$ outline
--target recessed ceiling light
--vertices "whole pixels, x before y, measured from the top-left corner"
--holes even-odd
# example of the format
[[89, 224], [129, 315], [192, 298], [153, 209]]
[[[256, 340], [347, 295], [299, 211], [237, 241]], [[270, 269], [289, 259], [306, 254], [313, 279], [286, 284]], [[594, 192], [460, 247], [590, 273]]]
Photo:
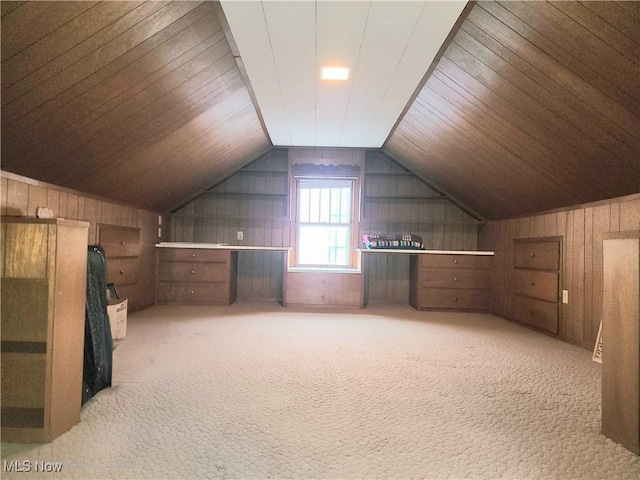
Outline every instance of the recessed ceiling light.
[[322, 67], [321, 74], [321, 78], [324, 80], [347, 80], [349, 75], [349, 68], [341, 67]]

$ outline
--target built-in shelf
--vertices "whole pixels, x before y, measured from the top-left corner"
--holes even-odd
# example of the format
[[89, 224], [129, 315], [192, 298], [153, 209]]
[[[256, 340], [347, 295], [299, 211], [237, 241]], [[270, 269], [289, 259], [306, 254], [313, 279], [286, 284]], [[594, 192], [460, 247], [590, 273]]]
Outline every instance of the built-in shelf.
[[381, 200], [388, 201], [409, 200], [440, 201], [444, 201], [445, 199], [441, 197], [426, 197], [414, 195], [404, 195], [402, 196], [389, 194], [391, 195], [363, 195], [363, 198], [370, 200]]
[[289, 174], [287, 170], [270, 170], [255, 169], [251, 170], [240, 170], [235, 173], [245, 174], [268, 175], [270, 175], [281, 176]]
[[251, 196], [272, 197], [287, 197], [287, 193], [266, 193], [244, 192], [213, 192], [207, 191], [203, 193], [204, 195], [225, 196], [227, 195], [232, 196]]
[[285, 216], [265, 216], [245, 215], [241, 215], [233, 214], [235, 215], [197, 214], [168, 214], [169, 217], [173, 218], [196, 219], [225, 219], [258, 220], [283, 221], [289, 221], [289, 218]]
[[396, 176], [405, 177], [410, 176], [414, 176], [412, 173], [408, 172], [367, 172], [366, 171], [365, 176], [382, 176], [380, 177]]

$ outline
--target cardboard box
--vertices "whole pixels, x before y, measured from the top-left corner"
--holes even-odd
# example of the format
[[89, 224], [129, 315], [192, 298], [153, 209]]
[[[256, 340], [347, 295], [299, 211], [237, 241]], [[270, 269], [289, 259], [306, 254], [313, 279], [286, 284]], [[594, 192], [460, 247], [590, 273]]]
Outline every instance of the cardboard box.
[[107, 307], [111, 331], [113, 340], [123, 339], [126, 335], [127, 319], [127, 311], [128, 299], [121, 300], [119, 299], [111, 299]]

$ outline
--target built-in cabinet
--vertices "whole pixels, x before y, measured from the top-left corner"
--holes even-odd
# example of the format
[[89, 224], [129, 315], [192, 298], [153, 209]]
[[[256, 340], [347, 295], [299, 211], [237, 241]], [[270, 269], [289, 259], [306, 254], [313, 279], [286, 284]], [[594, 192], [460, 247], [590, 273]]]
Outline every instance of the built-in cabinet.
[[634, 453], [640, 456], [640, 231], [608, 235], [603, 242], [603, 308], [602, 331], [602, 433]]
[[208, 305], [229, 305], [237, 299], [237, 251], [190, 248], [158, 248], [158, 262], [157, 303], [162, 304], [174, 303], [179, 304]]
[[560, 286], [561, 256], [561, 237], [545, 237], [541, 238], [514, 239], [513, 256], [514, 319], [518, 321], [553, 334], [559, 334]]
[[1, 417], [3, 442], [49, 442], [80, 422], [82, 391], [88, 233], [89, 223], [58, 219], [39, 219], [20, 217], [2, 217], [1, 352]]
[[138, 285], [139, 273], [139, 258], [141, 249], [140, 234], [140, 228], [101, 224], [99, 226], [99, 244], [104, 248], [107, 258], [107, 283], [114, 283], [118, 291], [120, 298], [129, 298], [129, 292]]
[[363, 278], [360, 271], [344, 273], [321, 271], [288, 271], [286, 275], [285, 283], [284, 306], [300, 305], [305, 306], [327, 306], [363, 308]]
[[410, 294], [409, 301], [410, 305], [419, 310], [442, 309], [446, 310], [473, 311], [488, 311], [490, 307], [491, 255], [445, 254], [417, 254], [411, 256], [410, 265]]

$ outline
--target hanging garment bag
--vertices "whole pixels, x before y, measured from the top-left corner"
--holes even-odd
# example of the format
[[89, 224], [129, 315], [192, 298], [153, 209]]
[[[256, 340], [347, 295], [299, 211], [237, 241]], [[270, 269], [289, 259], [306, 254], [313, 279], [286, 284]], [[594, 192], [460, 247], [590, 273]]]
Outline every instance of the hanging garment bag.
[[83, 404], [95, 395], [101, 389], [111, 386], [112, 378], [112, 338], [107, 310], [106, 279], [106, 255], [102, 246], [88, 246], [87, 281], [85, 327], [84, 362], [82, 402]]

